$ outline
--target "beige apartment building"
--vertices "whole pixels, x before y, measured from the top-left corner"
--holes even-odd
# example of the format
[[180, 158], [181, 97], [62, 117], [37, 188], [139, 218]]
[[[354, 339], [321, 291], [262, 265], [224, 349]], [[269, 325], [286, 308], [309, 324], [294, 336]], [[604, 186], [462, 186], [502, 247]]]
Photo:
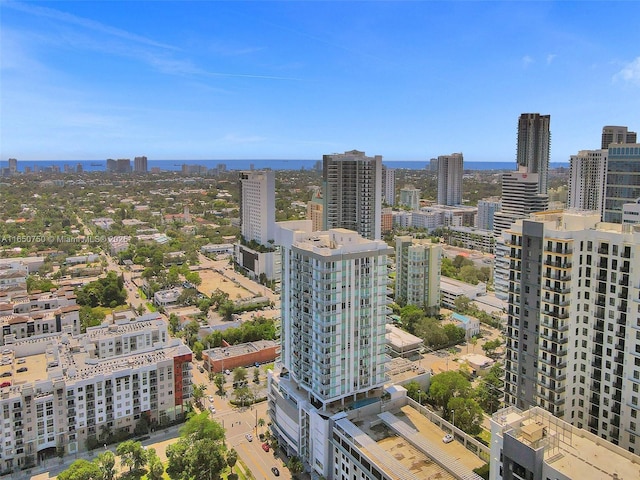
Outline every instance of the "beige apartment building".
[[166, 324], [157, 314], [148, 314], [131, 321], [122, 321], [89, 328], [85, 334], [73, 335], [70, 326], [49, 335], [18, 339], [3, 347], [0, 365], [0, 412], [2, 412], [0, 456], [0, 468], [5, 471], [33, 465], [63, 449], [65, 455], [78, 453], [105, 442], [108, 436], [119, 431], [133, 433], [136, 425], [145, 415], [150, 425], [162, 425], [182, 417], [191, 394], [192, 352], [181, 341], [169, 337]]

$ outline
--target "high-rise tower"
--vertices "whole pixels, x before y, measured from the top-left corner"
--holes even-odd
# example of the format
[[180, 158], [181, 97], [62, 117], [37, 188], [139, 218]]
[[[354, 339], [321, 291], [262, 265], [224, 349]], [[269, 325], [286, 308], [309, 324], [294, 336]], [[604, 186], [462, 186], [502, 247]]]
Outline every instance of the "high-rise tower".
[[260, 170], [258, 171], [243, 171], [239, 172], [241, 233], [246, 243], [253, 241], [265, 246], [268, 241], [274, 239], [275, 217], [275, 175], [273, 170]]
[[323, 155], [324, 210], [323, 214], [325, 230], [336, 228], [344, 228], [355, 231], [367, 239], [374, 240], [381, 238], [382, 176], [382, 156], [367, 157], [364, 152], [354, 150], [339, 154]]
[[570, 157], [570, 171], [568, 201], [568, 207], [572, 209], [597, 211], [602, 214], [604, 199], [604, 191], [608, 150], [583, 150]]
[[550, 115], [541, 115], [537, 113], [525, 113], [520, 115], [518, 123], [517, 160], [518, 167], [525, 167], [527, 173], [538, 174], [538, 193], [547, 194], [548, 173], [550, 154]]
[[381, 396], [385, 378], [385, 337], [388, 308], [388, 257], [393, 251], [383, 240], [367, 240], [355, 232], [343, 228], [311, 233], [311, 221], [278, 223], [276, 236], [282, 250], [282, 314], [281, 361], [270, 375], [268, 392], [272, 431], [287, 454], [295, 455], [316, 472], [332, 479], [332, 452], [330, 434], [330, 417], [356, 400]]
[[606, 150], [613, 144], [637, 143], [637, 133], [629, 131], [626, 126], [604, 126], [602, 132], [601, 149]]
[[456, 153], [438, 157], [438, 186], [437, 203], [441, 205], [458, 205], [462, 204], [462, 190], [463, 168], [463, 157], [462, 153]]
[[134, 172], [137, 173], [145, 173], [148, 171], [147, 162], [147, 157], [145, 156], [141, 156], [139, 157], [135, 157], [134, 160]]
[[640, 290], [637, 282], [639, 263], [633, 260], [640, 255], [640, 228], [636, 227], [601, 223], [598, 212], [565, 211], [541, 213], [517, 222], [503, 232], [504, 242], [508, 248], [509, 274], [507, 337], [505, 371], [505, 403], [522, 408], [539, 406], [580, 428], [584, 428], [601, 437], [633, 452], [639, 452], [640, 436], [636, 421], [640, 412], [640, 334], [640, 314], [636, 306]]
[[415, 239], [409, 236], [397, 236], [396, 241], [396, 298], [407, 304], [416, 305], [431, 313], [438, 313], [440, 304], [440, 283], [442, 246], [425, 239]]
[[610, 145], [607, 155], [607, 167], [603, 216], [604, 222], [622, 223], [623, 204], [635, 202], [640, 196], [640, 144], [630, 144]]
[[383, 165], [382, 169], [383, 169], [382, 181], [383, 197], [385, 203], [391, 206], [395, 205], [395, 169], [387, 167]]

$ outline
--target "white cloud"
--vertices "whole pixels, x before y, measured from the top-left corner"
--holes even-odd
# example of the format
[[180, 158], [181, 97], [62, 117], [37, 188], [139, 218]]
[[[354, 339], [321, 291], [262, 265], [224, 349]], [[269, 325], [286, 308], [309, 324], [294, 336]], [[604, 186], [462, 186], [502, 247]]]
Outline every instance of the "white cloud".
[[613, 80], [616, 81], [620, 80], [621, 81], [630, 83], [640, 85], [640, 57], [636, 57], [636, 59], [627, 64], [617, 73], [613, 76]]
[[534, 63], [534, 59], [528, 55], [526, 55], [522, 58], [522, 62], [523, 68], [527, 68], [530, 64]]
[[554, 60], [557, 56], [556, 54], [548, 54], [546, 60], [547, 65], [550, 65]]

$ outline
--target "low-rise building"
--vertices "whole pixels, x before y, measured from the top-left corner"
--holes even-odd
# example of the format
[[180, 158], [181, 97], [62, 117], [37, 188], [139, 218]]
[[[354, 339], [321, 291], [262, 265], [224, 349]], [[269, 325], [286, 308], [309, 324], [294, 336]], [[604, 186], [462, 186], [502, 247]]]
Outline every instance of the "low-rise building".
[[163, 290], [154, 293], [154, 305], [165, 307], [169, 306], [178, 304], [178, 299], [181, 293], [181, 289], [177, 288], [171, 288], [173, 289]]
[[424, 343], [422, 338], [413, 335], [391, 324], [387, 324], [385, 338], [386, 336], [387, 346], [391, 356], [410, 357], [418, 353], [423, 346]]
[[273, 362], [278, 356], [280, 352], [280, 343], [269, 340], [260, 340], [262, 341], [251, 342], [235, 345], [229, 345], [210, 349], [203, 351], [203, 359], [205, 367], [209, 372], [219, 373], [228, 370], [232, 370], [237, 367], [245, 367], [254, 365]]
[[449, 277], [441, 276], [440, 282], [441, 300], [441, 306], [446, 308], [453, 309], [455, 308], [455, 300], [460, 297], [464, 296], [472, 300], [476, 297], [487, 294], [486, 286], [487, 285], [481, 282], [476, 285], [469, 284]]
[[456, 326], [463, 329], [465, 332], [465, 338], [468, 340], [480, 333], [480, 322], [477, 318], [470, 316], [457, 313], [453, 313], [450, 318], [450, 321]]

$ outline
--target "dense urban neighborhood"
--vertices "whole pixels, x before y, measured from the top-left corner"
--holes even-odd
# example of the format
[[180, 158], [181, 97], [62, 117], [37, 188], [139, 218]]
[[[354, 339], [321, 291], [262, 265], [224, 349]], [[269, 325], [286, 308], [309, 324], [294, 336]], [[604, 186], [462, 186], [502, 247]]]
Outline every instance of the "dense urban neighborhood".
[[[13, 478], [105, 479], [122, 478], [172, 479], [235, 478], [344, 478], [341, 472], [360, 472], [363, 478], [501, 478], [506, 464], [518, 479], [541, 467], [570, 479], [567, 469], [588, 470], [589, 456], [565, 464], [562, 460], [576, 448], [617, 459], [600, 469], [615, 478], [634, 478], [638, 471], [636, 416], [638, 411], [638, 267], [640, 232], [632, 220], [640, 190], [629, 193], [628, 202], [608, 201], [613, 184], [603, 183], [595, 208], [584, 205], [583, 164], [593, 157], [581, 151], [567, 168], [548, 169], [548, 149], [519, 161], [517, 172], [466, 170], [462, 154], [444, 155], [417, 169], [395, 169], [358, 150], [324, 156], [312, 170], [228, 170], [224, 163], [210, 169], [184, 163], [180, 171], [146, 170], [146, 158], [107, 160], [106, 171], [84, 172], [79, 164], [18, 171], [15, 158], [2, 170], [0, 277], [0, 311], [2, 351], [0, 402], [4, 415], [0, 470]], [[603, 146], [598, 156], [608, 155], [606, 182], [612, 182], [627, 162], [640, 160], [640, 147], [630, 140]], [[522, 114], [518, 140], [535, 134], [548, 143], [548, 115]], [[535, 458], [523, 457], [521, 451], [539, 452]]]

